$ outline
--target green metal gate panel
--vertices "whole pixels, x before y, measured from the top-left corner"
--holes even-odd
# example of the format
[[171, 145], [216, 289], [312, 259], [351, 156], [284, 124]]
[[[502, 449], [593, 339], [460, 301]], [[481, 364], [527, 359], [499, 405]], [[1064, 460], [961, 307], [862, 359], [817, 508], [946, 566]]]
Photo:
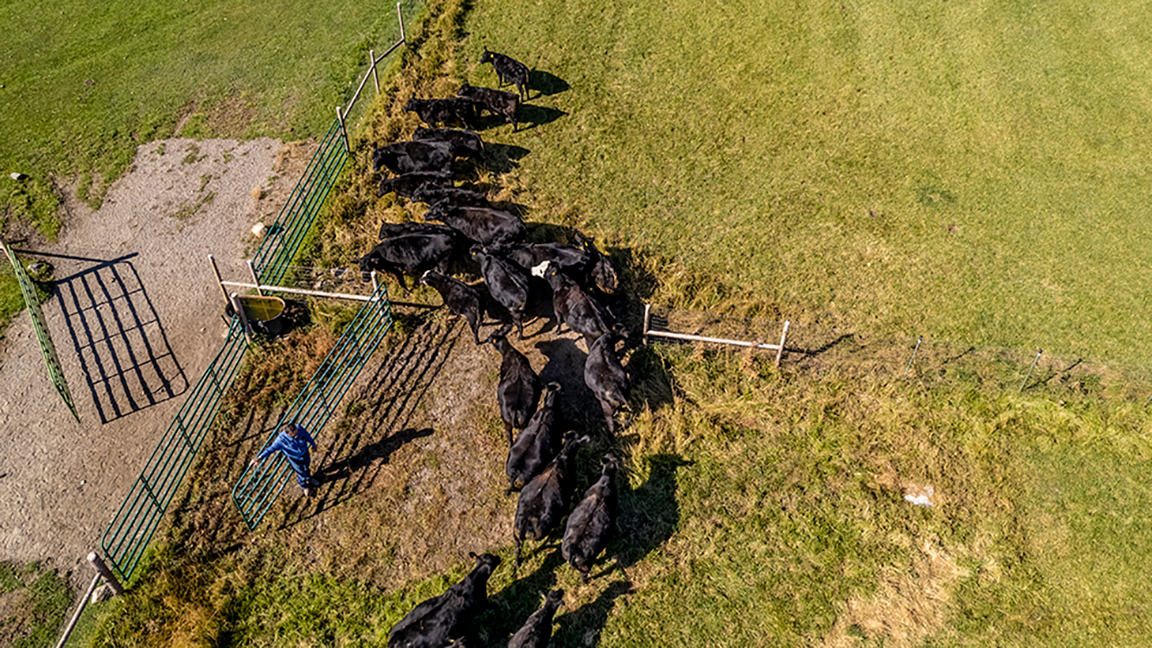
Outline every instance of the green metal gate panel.
[[334, 120], [300, 180], [291, 193], [275, 223], [270, 227], [252, 261], [262, 284], [279, 284], [287, 270], [348, 158], [338, 120]]
[[[343, 335], [307, 384], [281, 417], [264, 446], [271, 443], [281, 427], [289, 423], [298, 423], [316, 437], [335, 412], [340, 402], [393, 323], [392, 311], [385, 287], [381, 285], [347, 327]], [[232, 491], [232, 499], [250, 531], [256, 529], [291, 478], [292, 470], [280, 452], [255, 466], [247, 466]]]
[[31, 319], [52, 383], [78, 423], [79, 419], [62, 370], [54, 344], [49, 334], [46, 322], [34, 286], [13, 251], [5, 241], [0, 241], [13, 268]]
[[[232, 384], [247, 349], [240, 322], [234, 317], [229, 326], [229, 335], [215, 359], [191, 391], [102, 537], [101, 545], [107, 560], [123, 579], [130, 578], [184, 477], [216, 415], [221, 401]], [[339, 122], [335, 120], [258, 251], [255, 259], [261, 283], [274, 284], [281, 281], [348, 158], [340, 133]], [[390, 326], [391, 312], [385, 297], [382, 302]]]
[[228, 337], [219, 352], [190, 393], [154, 451], [101, 539], [101, 547], [108, 563], [125, 579], [129, 578], [137, 565], [217, 414], [219, 404], [235, 378], [247, 347], [240, 321], [234, 316], [230, 323]]

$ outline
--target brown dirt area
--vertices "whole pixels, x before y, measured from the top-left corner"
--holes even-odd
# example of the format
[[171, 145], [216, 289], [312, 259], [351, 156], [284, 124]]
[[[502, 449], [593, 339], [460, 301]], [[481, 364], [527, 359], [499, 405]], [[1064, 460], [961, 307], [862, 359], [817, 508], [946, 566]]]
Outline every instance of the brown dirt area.
[[189, 390], [219, 348], [223, 326], [218, 314], [223, 302], [205, 257], [216, 254], [225, 276], [240, 277], [241, 261], [255, 246], [249, 230], [255, 221], [275, 216], [300, 172], [298, 156], [284, 154], [281, 143], [266, 138], [249, 141], [172, 139], [140, 146], [130, 171], [112, 186], [101, 209], [94, 212], [72, 194], [66, 201], [67, 220], [58, 242], [27, 240], [12, 243], [28, 257], [45, 259], [55, 267], [56, 291], [43, 307], [81, 422], [74, 421], [50, 383], [28, 316], [21, 314], [9, 326], [0, 345], [0, 428], [9, 432], [9, 441], [0, 457], [0, 560], [22, 563], [41, 561], [70, 575], [77, 590], [91, 577], [84, 556], [98, 547], [99, 538]]

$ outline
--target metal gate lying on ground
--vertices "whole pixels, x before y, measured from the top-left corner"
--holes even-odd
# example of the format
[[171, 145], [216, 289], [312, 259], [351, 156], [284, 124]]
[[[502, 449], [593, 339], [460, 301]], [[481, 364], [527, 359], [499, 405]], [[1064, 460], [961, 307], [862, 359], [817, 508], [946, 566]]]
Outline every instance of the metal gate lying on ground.
[[[392, 309], [384, 286], [380, 285], [373, 293], [369, 301], [362, 307], [311, 379], [281, 417], [263, 447], [271, 443], [282, 426], [291, 423], [299, 424], [316, 436], [331, 418], [346, 393], [393, 323]], [[231, 497], [249, 529], [254, 531], [289, 481], [293, 471], [281, 453], [255, 466], [247, 466], [232, 491]]]

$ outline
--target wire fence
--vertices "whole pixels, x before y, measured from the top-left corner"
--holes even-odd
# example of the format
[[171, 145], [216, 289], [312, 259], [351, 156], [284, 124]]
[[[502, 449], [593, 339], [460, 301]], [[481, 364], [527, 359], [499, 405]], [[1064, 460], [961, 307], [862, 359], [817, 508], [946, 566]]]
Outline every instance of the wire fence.
[[[979, 345], [915, 335], [900, 337], [873, 335], [826, 326], [791, 322], [780, 365], [815, 372], [825, 372], [883, 374], [925, 385], [955, 382], [976, 382], [1005, 390], [1022, 391], [1045, 388], [1077, 394], [1091, 394], [1146, 402], [1152, 394], [1152, 365], [1041, 350]], [[705, 337], [775, 343], [779, 338], [784, 321], [735, 317], [713, 313], [651, 305], [647, 330]], [[651, 343], [682, 344], [687, 342], [651, 336]]]

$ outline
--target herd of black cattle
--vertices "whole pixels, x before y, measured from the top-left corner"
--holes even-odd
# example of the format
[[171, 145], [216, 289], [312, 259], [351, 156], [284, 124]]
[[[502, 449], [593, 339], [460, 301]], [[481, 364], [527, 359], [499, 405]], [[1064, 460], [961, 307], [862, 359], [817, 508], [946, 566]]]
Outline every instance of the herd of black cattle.
[[[591, 437], [562, 431], [557, 419], [560, 384], [543, 385], [527, 359], [506, 337], [514, 324], [523, 341], [523, 319], [530, 295], [550, 287], [557, 332], [565, 325], [584, 338], [589, 349], [583, 372], [585, 382], [601, 405], [609, 433], [615, 433], [615, 412], [626, 403], [627, 377], [616, 350], [619, 334], [613, 315], [595, 295], [613, 294], [618, 286], [615, 271], [591, 239], [575, 234], [576, 246], [558, 243], [525, 243], [527, 228], [519, 216], [490, 203], [483, 193], [455, 186], [452, 168], [457, 157], [481, 160], [485, 146], [477, 132], [440, 126], [476, 127], [482, 109], [517, 127], [519, 100], [527, 98], [529, 68], [509, 57], [485, 50], [481, 63], [492, 63], [502, 85], [515, 84], [519, 93], [464, 85], [455, 98], [408, 101], [406, 107], [430, 126], [418, 128], [411, 140], [378, 147], [373, 152], [374, 172], [386, 168], [392, 175], [380, 181], [380, 196], [391, 192], [429, 206], [422, 222], [384, 223], [379, 244], [359, 260], [361, 270], [391, 272], [407, 294], [406, 274], [414, 274], [439, 293], [448, 309], [466, 320], [480, 345], [479, 328], [486, 310], [506, 323], [486, 338], [502, 355], [497, 399], [509, 446], [506, 468], [511, 491], [520, 489], [514, 524], [517, 566], [524, 540], [541, 541], [567, 516], [561, 543], [562, 556], [587, 581], [594, 562], [608, 542], [616, 511], [615, 475], [620, 463], [612, 454], [603, 457], [601, 475], [568, 514], [575, 493], [574, 455]], [[501, 558], [483, 553], [470, 573], [442, 594], [420, 603], [389, 632], [389, 647], [466, 646], [475, 619], [487, 600], [487, 581]], [[545, 647], [550, 640], [553, 616], [564, 593], [554, 589], [509, 642], [509, 648]], [[474, 273], [477, 263], [482, 281], [473, 286], [447, 275], [449, 266], [468, 263]]]

